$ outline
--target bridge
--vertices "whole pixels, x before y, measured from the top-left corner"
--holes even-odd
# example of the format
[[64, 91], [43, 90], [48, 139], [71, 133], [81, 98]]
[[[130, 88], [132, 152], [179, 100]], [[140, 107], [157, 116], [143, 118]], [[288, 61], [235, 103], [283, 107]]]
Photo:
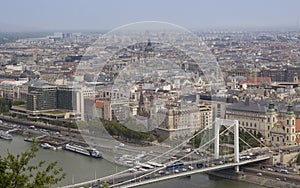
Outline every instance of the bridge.
[[[190, 176], [194, 174], [231, 168], [234, 168], [236, 172], [239, 172], [239, 167], [243, 165], [260, 162], [267, 160], [271, 157], [270, 150], [266, 147], [262, 148], [258, 148], [252, 152], [251, 148], [253, 149], [247, 142], [239, 138], [239, 123], [235, 120], [227, 120], [217, 119], [212, 125], [205, 128], [184, 141], [180, 144], [174, 147], [168, 151], [142, 164], [149, 163], [143, 167], [137, 166], [121, 172], [98, 179], [88, 181], [66, 186], [63, 188], [73, 188], [85, 186], [95, 187], [99, 187], [104, 184], [106, 184], [110, 187], [134, 187], [180, 177]], [[172, 161], [163, 161], [165, 156], [176, 151], [180, 151], [180, 148], [188, 143], [198, 135], [202, 137], [209, 137], [200, 146], [193, 151], [191, 151]], [[234, 153], [231, 153], [220, 155], [220, 136], [230, 132], [234, 134], [234, 142], [233, 147], [228, 143], [222, 144], [234, 149]], [[212, 150], [213, 152], [212, 156], [207, 155], [195, 160], [189, 160], [189, 157], [200, 151], [204, 151], [205, 150]], [[240, 152], [239, 143], [239, 139], [245, 144], [249, 146], [248, 150]], [[264, 145], [261, 141], [257, 139], [260, 144]], [[221, 128], [226, 127], [225, 129], [220, 132]]]
[[266, 160], [270, 158], [268, 155], [264, 155], [255, 159], [244, 161], [237, 163], [228, 163], [226, 164], [213, 166], [204, 168], [199, 168], [201, 169], [194, 168], [194, 170], [191, 170], [183, 172], [173, 172], [167, 175], [163, 174], [151, 176], [147, 176], [143, 178], [140, 177], [132, 179], [130, 183], [124, 185], [121, 181], [120, 185], [116, 184], [109, 187], [135, 187], [153, 183], [170, 179], [182, 177], [190, 176], [194, 174], [201, 173], [203, 173], [211, 171], [217, 171], [219, 170], [231, 168], [247, 164], [261, 161]]

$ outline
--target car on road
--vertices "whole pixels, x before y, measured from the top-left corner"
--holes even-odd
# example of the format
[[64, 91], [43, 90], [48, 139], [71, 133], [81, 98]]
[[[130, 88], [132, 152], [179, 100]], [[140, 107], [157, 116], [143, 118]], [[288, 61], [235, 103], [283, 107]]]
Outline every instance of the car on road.
[[262, 173], [257, 173], [257, 176], [262, 176]]
[[179, 173], [179, 170], [177, 169], [173, 171], [176, 173]]
[[161, 170], [157, 172], [159, 173], [157, 174], [165, 174], [165, 171]]
[[186, 168], [182, 168], [182, 172], [186, 172], [188, 170]]
[[274, 169], [270, 168], [266, 168], [266, 170], [273, 172], [276, 171]]
[[128, 172], [132, 173], [137, 172], [137, 169], [133, 168], [128, 170], [130, 171]]
[[192, 166], [188, 166], [189, 171], [190, 170], [193, 170], [195, 168]]
[[288, 174], [288, 170], [284, 169], [280, 169], [279, 173], [280, 172], [281, 173]]
[[204, 164], [202, 163], [197, 163], [196, 167], [197, 165], [197, 168], [203, 168], [204, 166]]
[[278, 181], [281, 181], [280, 178], [274, 178]]
[[126, 145], [124, 143], [120, 143], [119, 145], [120, 147], [124, 147]]

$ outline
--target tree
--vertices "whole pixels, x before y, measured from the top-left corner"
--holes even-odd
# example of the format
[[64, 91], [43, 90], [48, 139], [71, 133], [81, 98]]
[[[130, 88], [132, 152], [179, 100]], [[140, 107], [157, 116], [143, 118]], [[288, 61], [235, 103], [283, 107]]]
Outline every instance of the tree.
[[105, 180], [102, 185], [103, 188], [108, 188], [109, 186], [109, 185]]
[[61, 168], [56, 169], [57, 162], [50, 163], [45, 167], [45, 161], [41, 161], [36, 165], [32, 165], [32, 159], [34, 159], [38, 150], [37, 142], [34, 142], [31, 147], [31, 149], [24, 152], [20, 154], [14, 155], [9, 152], [8, 153], [7, 157], [0, 156], [0, 188], [20, 188], [18, 187], [27, 188], [34, 188], [49, 187], [57, 183], [65, 178], [65, 174]]
[[25, 102], [23, 101], [16, 100], [14, 101], [13, 101], [12, 105], [16, 106], [25, 105]]

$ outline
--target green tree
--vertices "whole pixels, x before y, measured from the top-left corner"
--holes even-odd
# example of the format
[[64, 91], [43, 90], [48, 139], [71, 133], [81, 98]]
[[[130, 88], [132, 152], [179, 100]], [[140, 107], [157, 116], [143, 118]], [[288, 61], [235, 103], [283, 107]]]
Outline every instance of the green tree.
[[32, 159], [34, 159], [38, 150], [37, 143], [33, 143], [30, 150], [28, 150], [20, 154], [14, 155], [9, 152], [7, 156], [5, 157], [0, 156], [0, 188], [20, 188], [18, 187], [27, 188], [38, 188], [49, 187], [57, 183], [62, 180], [65, 176], [65, 174], [61, 168], [56, 168], [57, 162], [50, 163], [45, 167], [45, 161], [40, 161], [37, 165], [33, 165]]
[[23, 101], [22, 101], [17, 100], [13, 101], [12, 105], [17, 106], [21, 105], [25, 105], [25, 102]]
[[102, 184], [102, 187], [104, 188], [108, 188], [109, 186], [109, 185], [105, 180]]

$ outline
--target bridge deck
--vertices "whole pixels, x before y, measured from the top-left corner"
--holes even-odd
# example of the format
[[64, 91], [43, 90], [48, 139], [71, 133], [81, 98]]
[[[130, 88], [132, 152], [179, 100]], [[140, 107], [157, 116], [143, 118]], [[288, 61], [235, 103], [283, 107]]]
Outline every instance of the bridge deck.
[[110, 186], [111, 187], [121, 187], [123, 188], [140, 186], [142, 185], [149, 184], [170, 179], [181, 177], [188, 176], [199, 173], [203, 173], [205, 172], [221, 170], [223, 169], [230, 168], [256, 162], [268, 159], [270, 158], [269, 156], [265, 156], [263, 157], [258, 157], [258, 158], [240, 162], [238, 163], [229, 163], [212, 167], [203, 168], [199, 169], [191, 170], [192, 171], [181, 172], [177, 174], [174, 174], [162, 176], [151, 179], [145, 180], [124, 185], [125, 186], [118, 186], [118, 184]]
[[[134, 174], [115, 174], [95, 180], [92, 180], [75, 184], [71, 185], [63, 186], [63, 188], [73, 188], [80, 187], [86, 185], [90, 185], [97, 182], [109, 181], [116, 177], [120, 178], [124, 178], [128, 180], [133, 179], [133, 181], [126, 184], [122, 185], [122, 183], [117, 183], [113, 185], [110, 185], [110, 187], [134, 187], [157, 182], [175, 178], [193, 175], [194, 174], [220, 170], [233, 167], [261, 161], [266, 160], [270, 158], [271, 157], [267, 155], [263, 155], [261, 156], [257, 156], [257, 158], [255, 159], [251, 159], [239, 162], [240, 163], [228, 163], [211, 167], [207, 167], [199, 169], [197, 168], [185, 172], [175, 173], [167, 175], [158, 176], [151, 179], [142, 179], [137, 176], [152, 172], [153, 171], [152, 169], [147, 172], [141, 172]], [[136, 178], [131, 178], [136, 175]]]

